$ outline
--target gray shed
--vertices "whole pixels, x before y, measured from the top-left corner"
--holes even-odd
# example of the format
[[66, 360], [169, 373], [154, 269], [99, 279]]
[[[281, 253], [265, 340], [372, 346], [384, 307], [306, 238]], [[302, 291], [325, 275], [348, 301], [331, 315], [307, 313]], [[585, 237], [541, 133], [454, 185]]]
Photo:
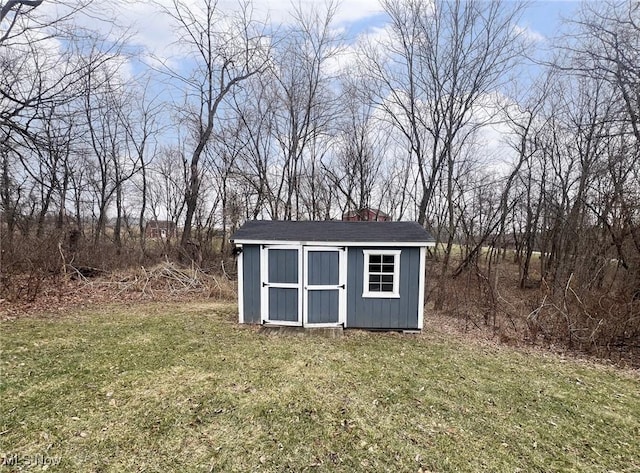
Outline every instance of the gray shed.
[[238, 250], [238, 299], [240, 323], [247, 323], [318, 327], [342, 326], [351, 328], [409, 330], [423, 329], [423, 318], [426, 247], [435, 245], [434, 239], [416, 222], [275, 221], [248, 221], [230, 238]]

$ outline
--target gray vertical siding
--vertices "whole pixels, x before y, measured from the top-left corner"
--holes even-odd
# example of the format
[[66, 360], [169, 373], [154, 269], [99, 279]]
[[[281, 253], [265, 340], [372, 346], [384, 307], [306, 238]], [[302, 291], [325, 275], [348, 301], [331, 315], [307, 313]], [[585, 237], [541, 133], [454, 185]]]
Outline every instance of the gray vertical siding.
[[269, 283], [298, 283], [298, 250], [292, 249], [268, 249], [268, 271]]
[[332, 290], [312, 290], [308, 291], [308, 323], [337, 323], [339, 316], [339, 289]]
[[294, 322], [299, 320], [298, 315], [298, 289], [284, 288], [277, 288], [269, 287], [269, 321], [285, 321]]
[[260, 245], [243, 245], [243, 268], [244, 284], [243, 291], [244, 319], [245, 323], [261, 323], [261, 292], [260, 269]]
[[309, 285], [339, 285], [339, 252], [335, 251], [310, 251], [308, 254], [308, 281]]
[[[419, 248], [384, 248], [386, 249], [401, 249], [400, 262], [399, 298], [363, 298], [363, 266], [364, 262], [363, 247], [349, 247], [348, 252], [347, 297], [347, 326], [359, 328], [402, 329], [418, 329], [418, 294], [420, 259], [420, 253]], [[367, 247], [372, 250], [376, 247]]]
[[[373, 247], [352, 247], [347, 250], [348, 271], [347, 278], [347, 326], [357, 328], [406, 329], [416, 329], [418, 324], [417, 315], [420, 256], [419, 248], [393, 248], [402, 250], [400, 258], [400, 277], [399, 286], [400, 298], [362, 298], [363, 286], [363, 248], [377, 249]], [[244, 291], [243, 295], [244, 309], [244, 319], [246, 323], [261, 323], [260, 245], [243, 245], [243, 256]], [[308, 291], [309, 297], [309, 322], [316, 323], [337, 322], [337, 290], [315, 291]], [[292, 321], [297, 320], [298, 301], [296, 289], [270, 288], [269, 312], [273, 316], [272, 320]], [[282, 265], [284, 276], [273, 276], [278, 280], [270, 282], [297, 282], [297, 255], [295, 250], [271, 250], [269, 260], [275, 260], [274, 266]], [[317, 260], [312, 252], [310, 256], [310, 265], [309, 284], [334, 284], [331, 268], [332, 264], [324, 256], [331, 258], [329, 252], [318, 253]], [[273, 270], [279, 275], [280, 270]], [[331, 310], [336, 307], [335, 313]]]

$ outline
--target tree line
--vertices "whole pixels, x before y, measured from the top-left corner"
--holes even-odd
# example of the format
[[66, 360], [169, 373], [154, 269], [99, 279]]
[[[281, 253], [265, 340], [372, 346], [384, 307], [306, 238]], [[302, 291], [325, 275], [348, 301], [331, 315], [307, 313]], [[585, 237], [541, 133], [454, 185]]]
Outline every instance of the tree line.
[[[177, 33], [174, 56], [142, 54], [130, 48], [131, 33], [116, 34], [79, 26], [78, 17], [96, 15], [92, 1], [61, 3], [53, 16], [40, 1], [10, 1], [0, 5], [0, 203], [4, 268], [21, 258], [8, 258], [22, 241], [41, 242], [49, 250], [72, 253], [78, 240], [90, 249], [108, 246], [131, 257], [132, 246], [141, 262], [150, 250], [143, 227], [150, 220], [171, 220], [181, 231], [173, 245], [182, 256], [202, 262], [202, 253], [228, 253], [228, 235], [248, 218], [331, 220], [347, 211], [369, 207], [382, 209], [397, 220], [415, 220], [433, 233], [439, 244], [433, 271], [441, 277], [433, 295], [437, 309], [447, 305], [447, 283], [476, 270], [495, 306], [500, 286], [499, 262], [509, 257], [518, 267], [517, 288], [546, 287], [566, 304], [539, 299], [530, 309], [526, 322], [535, 325], [546, 307], [565, 318], [567, 334], [574, 334], [569, 305], [581, 306], [581, 317], [592, 317], [591, 336], [610, 305], [590, 313], [585, 298], [605, 293], [634, 313], [640, 294], [640, 4], [630, 1], [585, 2], [556, 37], [540, 40], [519, 25], [527, 5], [509, 1], [451, 0], [381, 0], [388, 22], [378, 33], [347, 39], [336, 23], [338, 3], [295, 8], [287, 24], [277, 25], [258, 19], [251, 2], [240, 3], [232, 12], [222, 11], [215, 0], [202, 0], [195, 6], [178, 0], [155, 4]], [[637, 338], [639, 324], [635, 328], [619, 332]]]

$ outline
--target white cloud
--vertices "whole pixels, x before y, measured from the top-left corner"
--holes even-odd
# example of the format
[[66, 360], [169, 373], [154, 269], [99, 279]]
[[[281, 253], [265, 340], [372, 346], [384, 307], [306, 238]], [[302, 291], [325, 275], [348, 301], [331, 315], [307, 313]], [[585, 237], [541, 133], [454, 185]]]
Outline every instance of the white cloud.
[[[335, 19], [336, 23], [340, 24], [360, 21], [383, 12], [379, 0], [342, 0], [338, 5]], [[287, 24], [291, 22], [291, 14], [295, 5], [300, 5], [304, 11], [313, 8], [317, 8], [320, 2], [316, 0], [299, 0], [299, 3], [291, 0], [263, 0], [258, 7], [257, 5], [255, 10], [263, 14], [268, 13], [273, 22], [279, 24]]]
[[[184, 56], [184, 44], [179, 41], [179, 34], [171, 18], [161, 11], [163, 6], [170, 10], [174, 7], [172, 0], [132, 1], [94, 0], [89, 7], [73, 14], [73, 23], [90, 31], [95, 31], [112, 41], [120, 39], [122, 35], [128, 35], [127, 45], [136, 49], [150, 62], [153, 56], [172, 63], [171, 58], [179, 58]], [[297, 7], [307, 12], [313, 9], [323, 11], [325, 5], [315, 0], [265, 0], [253, 3], [253, 16], [255, 20], [269, 23], [269, 27], [277, 28], [291, 24], [294, 20], [293, 14]], [[334, 30], [347, 34], [354, 23], [363, 22], [365, 29], [367, 20], [381, 13], [383, 8], [378, 0], [343, 0], [338, 3], [334, 24]], [[80, 2], [69, 0], [58, 0], [54, 2], [46, 2], [36, 9], [38, 14], [52, 19], [61, 18], [78, 8]], [[235, 0], [219, 0], [216, 6], [222, 18], [229, 17], [239, 9], [239, 2]], [[350, 48], [338, 59], [335, 67], [340, 67], [345, 61], [349, 63], [356, 52]], [[201, 0], [182, 0], [191, 12], [199, 10], [203, 4]]]
[[[168, 15], [162, 13], [157, 3], [171, 9], [173, 4], [168, 0], [163, 0], [156, 3], [146, 2], [123, 2], [118, 4], [117, 11], [110, 9], [115, 16], [118, 23], [134, 32], [132, 40], [135, 44], [144, 48], [148, 51], [165, 56], [167, 52], [174, 49], [173, 45], [178, 41], [178, 36], [174, 26]], [[339, 3], [334, 21], [335, 27], [341, 31], [346, 31], [345, 26], [353, 22], [362, 21], [378, 14], [383, 10], [378, 0], [344, 0]], [[294, 21], [293, 14], [297, 2], [289, 0], [265, 0], [253, 4], [253, 16], [255, 20], [264, 22], [268, 21], [275, 29], [280, 25], [287, 25]], [[233, 0], [219, 0], [217, 8], [223, 18], [239, 11], [238, 1]], [[313, 8], [318, 9], [318, 2], [314, 0], [299, 0], [303, 12]], [[191, 11], [197, 10], [202, 3], [197, 0], [185, 0], [185, 4], [190, 6]], [[99, 4], [111, 4], [105, 0], [98, 0]]]
[[516, 33], [522, 35], [526, 41], [534, 44], [546, 42], [547, 38], [543, 34], [535, 30], [527, 25], [524, 26], [516, 25], [514, 29]]
[[340, 5], [336, 20], [339, 22], [353, 22], [362, 20], [380, 14], [383, 10], [378, 0], [345, 0]]
[[358, 35], [353, 41], [349, 42], [342, 47], [339, 52], [332, 57], [326, 66], [326, 70], [331, 73], [346, 72], [357, 65], [359, 56], [362, 54], [362, 47], [369, 46], [377, 48], [379, 44], [387, 43], [391, 33], [391, 29], [389, 25], [384, 26], [370, 26]]

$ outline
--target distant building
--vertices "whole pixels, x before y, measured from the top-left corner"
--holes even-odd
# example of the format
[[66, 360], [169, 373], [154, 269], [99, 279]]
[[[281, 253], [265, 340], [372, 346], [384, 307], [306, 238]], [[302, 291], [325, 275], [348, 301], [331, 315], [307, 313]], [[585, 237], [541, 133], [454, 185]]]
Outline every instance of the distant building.
[[391, 217], [386, 213], [378, 209], [372, 208], [367, 207], [359, 210], [354, 210], [346, 212], [342, 216], [342, 221], [376, 221], [380, 222], [387, 221], [392, 221]]
[[148, 221], [145, 228], [145, 237], [151, 239], [161, 239], [165, 240], [170, 239], [177, 239], [177, 227], [174, 222], [171, 221], [159, 220]]

